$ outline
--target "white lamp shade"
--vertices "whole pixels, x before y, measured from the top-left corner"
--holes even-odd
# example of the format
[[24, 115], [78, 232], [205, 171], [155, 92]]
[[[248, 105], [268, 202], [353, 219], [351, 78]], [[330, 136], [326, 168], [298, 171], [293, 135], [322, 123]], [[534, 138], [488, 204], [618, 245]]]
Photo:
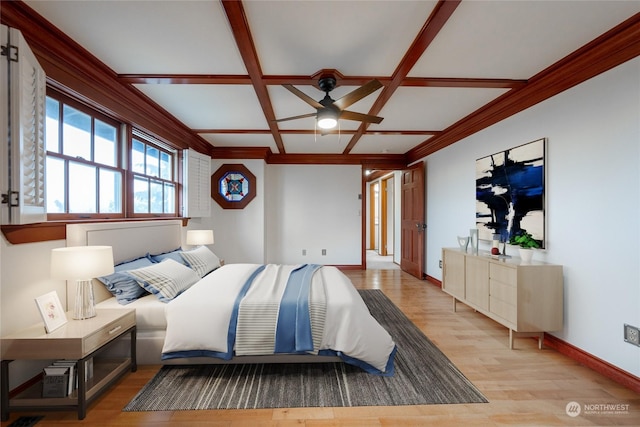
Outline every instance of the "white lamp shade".
[[318, 126], [322, 129], [330, 129], [334, 128], [337, 124], [338, 112], [333, 110], [325, 109], [318, 112], [317, 118], [317, 122]]
[[208, 245], [214, 243], [214, 237], [213, 230], [187, 230], [186, 243], [188, 245]]
[[90, 280], [94, 278], [107, 275], [114, 272], [114, 266], [112, 246], [76, 246], [53, 249], [51, 255], [51, 277], [56, 279], [71, 280]]

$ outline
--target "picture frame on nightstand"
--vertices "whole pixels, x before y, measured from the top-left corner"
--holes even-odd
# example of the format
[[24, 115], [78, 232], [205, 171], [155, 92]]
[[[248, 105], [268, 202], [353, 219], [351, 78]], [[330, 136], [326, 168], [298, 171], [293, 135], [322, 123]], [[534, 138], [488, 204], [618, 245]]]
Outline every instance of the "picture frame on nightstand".
[[50, 333], [67, 323], [66, 315], [56, 291], [52, 291], [34, 299], [44, 323], [46, 334]]

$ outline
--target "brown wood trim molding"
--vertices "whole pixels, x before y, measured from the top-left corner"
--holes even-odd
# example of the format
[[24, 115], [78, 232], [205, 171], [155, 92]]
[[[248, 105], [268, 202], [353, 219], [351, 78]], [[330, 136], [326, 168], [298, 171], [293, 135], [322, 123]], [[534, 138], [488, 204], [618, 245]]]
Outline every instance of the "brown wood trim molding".
[[511, 90], [484, 107], [469, 115], [407, 153], [408, 161], [411, 163], [450, 145], [577, 85], [640, 55], [640, 12], [593, 41], [529, 79], [528, 83], [520, 88]]
[[267, 158], [267, 163], [272, 164], [350, 164], [354, 165], [359, 164], [366, 168], [375, 169], [402, 169], [406, 167], [406, 161], [404, 155], [357, 155], [335, 154], [273, 154]]
[[259, 159], [266, 160], [271, 154], [270, 148], [266, 147], [213, 147], [211, 151], [211, 157], [214, 159]]
[[610, 379], [640, 394], [640, 378], [613, 365], [599, 358], [552, 335], [544, 333], [544, 344], [569, 357]]
[[425, 274], [425, 280], [430, 283], [438, 287], [442, 288], [442, 284], [441, 280], [427, 274]]
[[[553, 349], [566, 356], [612, 380], [640, 394], [640, 378], [613, 365], [591, 354], [548, 333], [544, 333], [544, 344]], [[434, 277], [427, 275], [426, 280], [436, 286], [442, 287], [442, 282]]]
[[39, 223], [16, 225], [1, 225], [0, 227], [3, 234], [9, 243], [14, 244], [32, 243], [57, 240], [66, 240], [66, 224], [81, 223], [141, 221], [139, 222], [177, 219], [182, 220], [182, 225], [187, 226], [190, 218], [186, 217], [163, 217], [161, 218], [130, 218], [108, 219], [102, 219], [75, 221], [54, 221]]
[[352, 264], [354, 265], [332, 265], [332, 266], [337, 268], [340, 270], [363, 270], [366, 268], [362, 265]]
[[27, 5], [20, 1], [2, 1], [1, 23], [20, 30], [44, 69], [47, 76], [48, 84], [116, 119], [142, 127], [147, 132], [180, 148], [193, 148], [208, 155], [210, 144], [198, 136], [133, 86], [120, 82], [116, 73], [101, 62], [96, 57], [44, 19]]
[[45, 223], [40, 223], [20, 225], [2, 225], [1, 228], [2, 232], [9, 243], [14, 244], [32, 243], [37, 242], [57, 240], [66, 240], [66, 222], [47, 222]]

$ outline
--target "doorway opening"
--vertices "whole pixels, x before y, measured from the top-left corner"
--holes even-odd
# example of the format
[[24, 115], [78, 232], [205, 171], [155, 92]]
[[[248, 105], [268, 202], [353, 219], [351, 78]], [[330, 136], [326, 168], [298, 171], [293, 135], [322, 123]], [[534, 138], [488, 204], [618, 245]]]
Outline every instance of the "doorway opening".
[[397, 173], [392, 171], [368, 182], [367, 226], [366, 247], [366, 263], [367, 269], [400, 269], [399, 263], [396, 259], [397, 248], [399, 245], [396, 221], [399, 204], [396, 200], [396, 193], [395, 186]]

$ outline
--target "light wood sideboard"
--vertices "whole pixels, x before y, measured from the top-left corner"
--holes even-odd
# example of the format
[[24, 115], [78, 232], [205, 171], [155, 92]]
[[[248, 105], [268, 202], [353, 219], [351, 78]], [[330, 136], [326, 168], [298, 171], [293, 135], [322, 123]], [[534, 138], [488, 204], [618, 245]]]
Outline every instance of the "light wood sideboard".
[[443, 268], [442, 290], [453, 297], [453, 310], [456, 311], [456, 302], [461, 302], [496, 321], [509, 329], [509, 346], [512, 350], [514, 338], [534, 336], [538, 338], [539, 348], [542, 348], [544, 332], [561, 330], [563, 326], [563, 266], [538, 262], [522, 263], [519, 258], [499, 258], [481, 251], [476, 255], [452, 248], [444, 248], [442, 252]]

